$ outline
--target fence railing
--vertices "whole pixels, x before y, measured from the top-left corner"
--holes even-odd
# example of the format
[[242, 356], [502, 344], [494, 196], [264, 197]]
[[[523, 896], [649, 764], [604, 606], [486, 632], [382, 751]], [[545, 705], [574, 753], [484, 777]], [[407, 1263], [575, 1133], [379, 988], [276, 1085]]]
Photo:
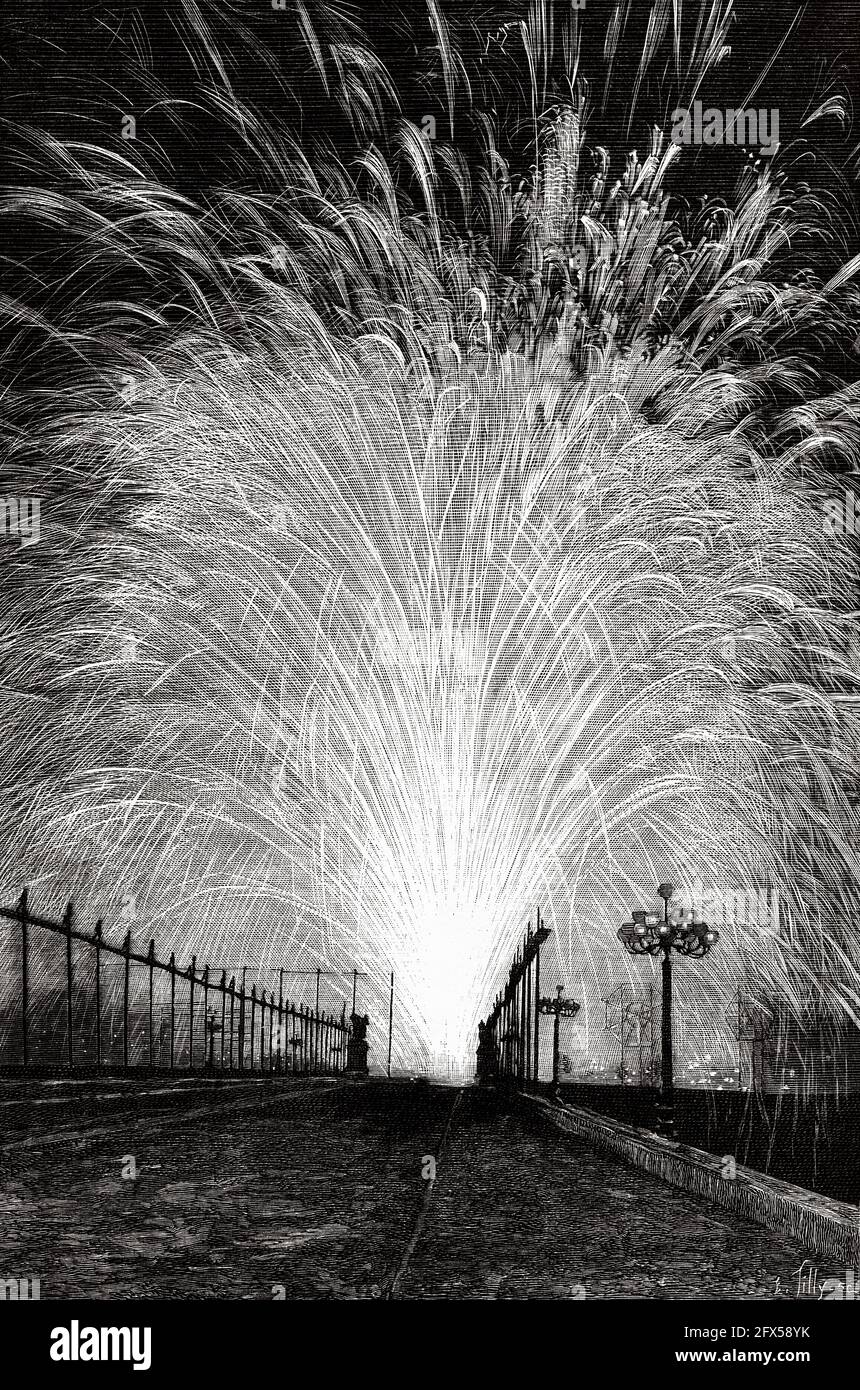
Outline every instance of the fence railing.
[[[0, 1064], [28, 1067], [46, 1060], [74, 1070], [90, 1067], [147, 1067], [157, 1070], [320, 1074], [335, 1075], [351, 1070], [366, 1071], [365, 1018], [347, 1017], [345, 1002], [340, 1016], [296, 1005], [253, 984], [249, 992], [224, 970], [213, 976], [208, 963], [198, 970], [196, 955], [187, 968], [177, 964], [174, 952], [167, 961], [157, 958], [154, 938], [143, 953], [133, 948], [130, 929], [120, 945], [105, 939], [101, 920], [91, 934], [77, 927], [71, 900], [60, 923], [30, 912], [26, 888], [14, 908], [0, 908], [0, 917], [17, 924], [20, 932], [20, 994], [11, 993], [12, 1012], [20, 1018], [18, 1057]], [[33, 930], [63, 937], [66, 957], [54, 980], [38, 979], [35, 1009], [32, 969]], [[62, 999], [65, 1020], [50, 1058], [33, 1056], [32, 1027], [46, 1011], [56, 1014]], [[104, 957], [120, 961], [122, 969], [121, 991], [115, 988], [107, 1034], [104, 1025]], [[87, 960], [75, 959], [75, 945], [93, 958], [92, 995], [81, 984]], [[132, 967], [145, 968], [144, 1000], [132, 997]], [[169, 999], [156, 1003], [156, 992], [167, 992]], [[161, 1014], [156, 1036], [154, 1014]], [[138, 975], [133, 993], [140, 995]]]
[[505, 987], [497, 996], [490, 1014], [479, 1026], [476, 1079], [480, 1083], [500, 1083], [523, 1090], [536, 1090], [538, 1086], [540, 1058], [540, 948], [550, 935], [550, 930], [544, 926], [538, 908], [536, 930], [532, 931], [531, 922], [514, 958]]

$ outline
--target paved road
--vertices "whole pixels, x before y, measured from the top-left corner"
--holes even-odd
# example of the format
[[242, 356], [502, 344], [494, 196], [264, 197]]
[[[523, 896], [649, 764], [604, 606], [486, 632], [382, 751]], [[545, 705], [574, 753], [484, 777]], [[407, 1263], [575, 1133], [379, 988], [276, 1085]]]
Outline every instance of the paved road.
[[[42, 1297], [497, 1299], [791, 1297], [806, 1251], [759, 1228], [593, 1151], [535, 1118], [505, 1113], [481, 1093], [405, 1084], [316, 1081], [158, 1085], [90, 1090], [86, 1105], [66, 1091], [61, 1103], [31, 1107], [40, 1129], [24, 1128], [20, 1104], [6, 1107], [16, 1123], [0, 1133], [0, 1278], [40, 1277]], [[50, 1089], [34, 1087], [29, 1098], [50, 1100]], [[12, 1093], [0, 1087], [0, 1116]]]

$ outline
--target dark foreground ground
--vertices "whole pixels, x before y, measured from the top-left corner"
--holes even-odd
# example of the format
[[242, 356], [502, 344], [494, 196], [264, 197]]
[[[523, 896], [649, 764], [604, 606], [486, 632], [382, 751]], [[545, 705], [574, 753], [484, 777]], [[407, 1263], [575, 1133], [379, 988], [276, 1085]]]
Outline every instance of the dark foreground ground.
[[[0, 1083], [0, 1280], [39, 1277], [42, 1298], [237, 1298], [570, 1299], [796, 1298], [803, 1248], [604, 1156], [534, 1119], [503, 1111], [491, 1096], [430, 1086], [315, 1079], [216, 1082], [201, 1080], [26, 1084]], [[428, 1190], [432, 1158], [438, 1176]]]

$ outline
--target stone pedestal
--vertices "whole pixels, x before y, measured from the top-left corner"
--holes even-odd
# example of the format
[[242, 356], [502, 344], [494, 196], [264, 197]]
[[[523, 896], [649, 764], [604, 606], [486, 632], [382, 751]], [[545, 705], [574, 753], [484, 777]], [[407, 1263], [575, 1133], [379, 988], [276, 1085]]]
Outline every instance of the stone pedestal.
[[360, 1016], [353, 1013], [350, 1018], [351, 1032], [348, 1043], [347, 1056], [347, 1071], [361, 1075], [369, 1075], [369, 1069], [367, 1060], [369, 1047], [366, 1037], [369, 1020], [368, 1015]]

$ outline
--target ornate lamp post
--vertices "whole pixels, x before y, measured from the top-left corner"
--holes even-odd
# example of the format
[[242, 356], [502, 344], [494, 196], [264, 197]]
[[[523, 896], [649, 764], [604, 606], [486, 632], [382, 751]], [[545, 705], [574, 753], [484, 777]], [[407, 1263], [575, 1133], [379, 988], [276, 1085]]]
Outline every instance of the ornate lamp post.
[[719, 933], [702, 920], [695, 909], [691, 912], [680, 906], [668, 910], [674, 889], [672, 884], [661, 884], [657, 890], [664, 903], [662, 916], [640, 909], [632, 913], [633, 920], [623, 924], [616, 934], [630, 954], [662, 955], [661, 1078], [660, 1099], [658, 1105], [657, 1132], [669, 1138], [675, 1138], [672, 1038], [672, 973], [671, 954], [673, 949], [683, 955], [700, 958], [706, 955], [719, 939]]
[[539, 1013], [554, 1016], [553, 1041], [553, 1058], [551, 1096], [556, 1098], [558, 1094], [559, 1078], [559, 1065], [560, 1017], [574, 1017], [580, 1010], [580, 1004], [572, 999], [563, 997], [564, 985], [557, 985], [557, 998], [542, 997], [539, 1002]]

